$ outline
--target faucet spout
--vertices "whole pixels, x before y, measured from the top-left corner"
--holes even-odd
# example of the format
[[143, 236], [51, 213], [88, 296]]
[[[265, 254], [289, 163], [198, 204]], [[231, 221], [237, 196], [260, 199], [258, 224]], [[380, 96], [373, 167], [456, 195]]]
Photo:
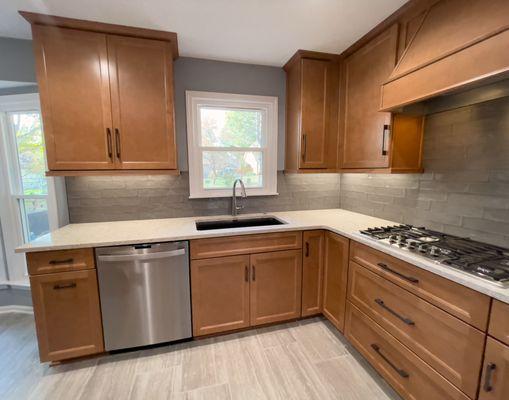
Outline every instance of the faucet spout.
[[236, 179], [233, 184], [232, 195], [232, 216], [234, 217], [238, 215], [239, 211], [243, 209], [244, 208], [244, 204], [242, 203], [238, 205], [237, 204], [237, 196], [236, 189], [237, 183], [239, 183], [241, 188], [241, 198], [247, 198], [246, 192], [245, 190], [245, 186], [242, 180], [240, 179]]

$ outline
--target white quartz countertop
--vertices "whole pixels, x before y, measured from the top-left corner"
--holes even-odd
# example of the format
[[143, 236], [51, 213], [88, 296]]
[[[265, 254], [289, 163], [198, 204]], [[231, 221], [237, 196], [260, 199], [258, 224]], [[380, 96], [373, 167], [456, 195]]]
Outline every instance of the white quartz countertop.
[[[147, 243], [227, 236], [295, 230], [326, 229], [362, 243], [453, 281], [509, 304], [509, 288], [503, 288], [473, 276], [439, 264], [404, 250], [378, 242], [360, 234], [359, 231], [371, 227], [396, 224], [398, 223], [340, 209], [312, 210], [267, 213], [286, 222], [282, 225], [197, 231], [195, 224], [196, 220], [212, 220], [232, 217], [226, 216], [179, 218], [70, 224], [54, 231], [36, 240], [17, 248], [15, 252], [28, 252], [91, 247], [99, 247], [128, 244]], [[262, 214], [241, 215], [239, 218], [249, 217]]]

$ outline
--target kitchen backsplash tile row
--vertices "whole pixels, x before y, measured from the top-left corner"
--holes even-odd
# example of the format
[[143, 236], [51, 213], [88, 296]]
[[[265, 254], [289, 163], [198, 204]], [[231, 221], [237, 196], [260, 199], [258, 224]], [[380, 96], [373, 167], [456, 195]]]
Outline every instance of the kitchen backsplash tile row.
[[[163, 175], [141, 176], [74, 177], [67, 177], [66, 181], [69, 211], [71, 223], [180, 217], [229, 214], [231, 210], [231, 198], [203, 199], [189, 199], [189, 176], [186, 171], [179, 176], [167, 176]], [[278, 172], [278, 196], [247, 197], [243, 213], [339, 208], [339, 198], [340, 174], [294, 174], [288, 175]]]
[[509, 248], [509, 97], [427, 116], [424, 139], [424, 174], [385, 175], [381, 174], [342, 174], [340, 192], [342, 208], [396, 221], [423, 226], [456, 235], [465, 236]]

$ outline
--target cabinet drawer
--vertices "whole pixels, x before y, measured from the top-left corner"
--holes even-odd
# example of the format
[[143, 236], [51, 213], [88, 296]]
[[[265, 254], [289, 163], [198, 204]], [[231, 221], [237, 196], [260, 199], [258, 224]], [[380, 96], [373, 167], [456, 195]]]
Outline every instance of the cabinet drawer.
[[350, 261], [348, 299], [356, 306], [413, 351], [421, 358], [470, 397], [475, 398], [482, 361], [482, 356], [485, 337], [484, 333], [445, 312], [365, 268]]
[[416, 400], [425, 399], [458, 400], [468, 400], [468, 397], [450, 383], [418, 357], [349, 302], [347, 302], [347, 312], [345, 329], [347, 338], [352, 344], [373, 366], [403, 398]]
[[26, 257], [27, 261], [28, 271], [30, 275], [34, 275], [69, 271], [91, 269], [95, 268], [94, 254], [93, 249], [89, 248], [84, 249], [76, 249], [66, 250], [48, 251], [27, 253]]
[[302, 246], [302, 232], [282, 232], [266, 234], [244, 235], [193, 240], [191, 242], [191, 259], [198, 259], [227, 256], [233, 255], [257, 253], [283, 250], [300, 249]]
[[350, 254], [350, 259], [391, 281], [466, 322], [486, 332], [488, 320], [490, 301], [490, 297], [446, 279], [396, 258], [356, 242], [352, 242]]
[[509, 345], [509, 304], [507, 304], [497, 300], [493, 300], [493, 305], [492, 305], [489, 328], [488, 332], [492, 336], [508, 345]]

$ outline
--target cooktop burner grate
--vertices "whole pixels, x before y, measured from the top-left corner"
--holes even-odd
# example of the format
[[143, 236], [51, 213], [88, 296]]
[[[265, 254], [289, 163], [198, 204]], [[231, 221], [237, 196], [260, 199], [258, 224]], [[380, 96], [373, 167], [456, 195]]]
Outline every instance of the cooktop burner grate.
[[360, 233], [373, 239], [414, 253], [442, 264], [468, 273], [503, 286], [509, 285], [509, 250], [469, 239], [446, 234], [421, 227], [415, 227], [411, 225], [397, 225], [392, 226], [369, 228]]

